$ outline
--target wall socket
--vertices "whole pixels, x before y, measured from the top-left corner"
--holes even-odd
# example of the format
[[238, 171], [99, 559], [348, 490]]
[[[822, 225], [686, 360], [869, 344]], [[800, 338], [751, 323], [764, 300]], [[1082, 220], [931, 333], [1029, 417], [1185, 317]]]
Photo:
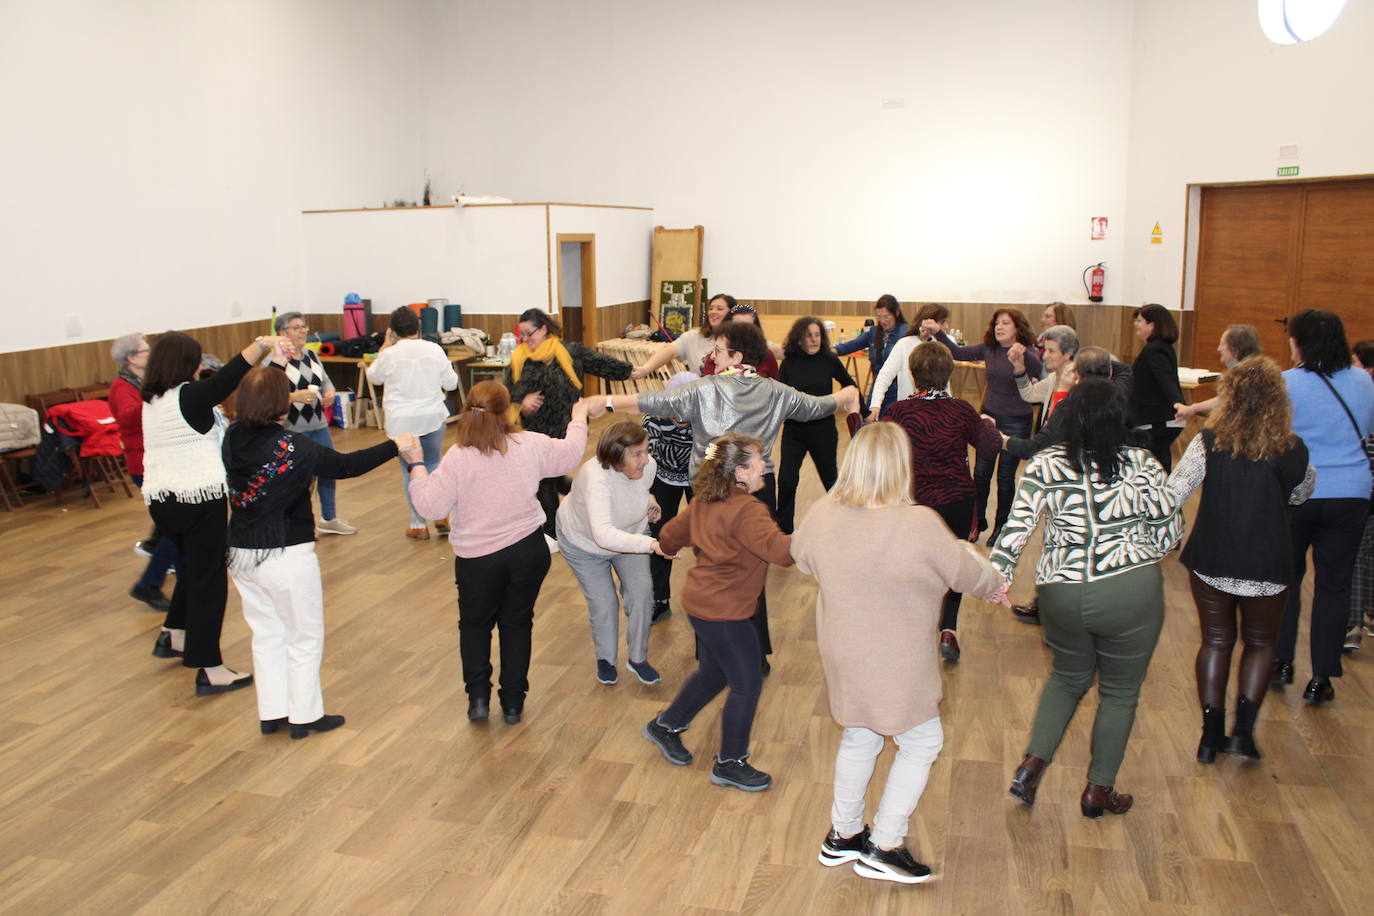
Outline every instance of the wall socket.
[[234, 298], [230, 303], [229, 313], [231, 317], [237, 318], [242, 316], [242, 305], [240, 300]]
[[69, 338], [78, 338], [83, 335], [81, 319], [78, 315], [66, 315], [64, 321], [65, 335]]

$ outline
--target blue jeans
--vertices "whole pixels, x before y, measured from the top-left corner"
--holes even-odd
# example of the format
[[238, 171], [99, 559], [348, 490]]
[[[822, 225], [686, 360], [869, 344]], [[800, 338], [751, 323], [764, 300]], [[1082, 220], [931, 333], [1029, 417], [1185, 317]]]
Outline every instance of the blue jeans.
[[[438, 466], [442, 456], [442, 441], [445, 427], [441, 425], [438, 429], [419, 437], [423, 453], [423, 464], [431, 474]], [[398, 458], [403, 479], [403, 486], [413, 528], [425, 527], [426, 522], [415, 510], [409, 491], [410, 476], [405, 458]]]
[[[336, 484], [333, 478], [317, 477], [317, 488], [322, 520], [331, 520], [336, 517], [335, 496]], [[299, 433], [327, 448], [332, 448], [332, 438], [326, 425], [318, 429], [303, 431]]]

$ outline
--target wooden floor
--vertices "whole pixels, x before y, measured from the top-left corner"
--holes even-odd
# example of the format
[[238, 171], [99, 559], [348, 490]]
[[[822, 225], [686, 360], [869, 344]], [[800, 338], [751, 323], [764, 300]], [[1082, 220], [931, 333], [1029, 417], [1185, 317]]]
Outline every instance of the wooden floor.
[[[1351, 657], [1334, 704], [1311, 710], [1299, 698], [1309, 667], [1299, 663], [1299, 685], [1268, 697], [1257, 735], [1265, 760], [1193, 763], [1199, 725], [1192, 671], [1198, 629], [1181, 568], [1166, 561], [1168, 616], [1119, 783], [1137, 799], [1129, 815], [1088, 822], [1078, 814], [1094, 701], [1085, 700], [1031, 811], [1006, 796], [1049, 663], [1038, 629], [1018, 623], [1004, 610], [966, 599], [959, 632], [964, 660], [945, 670], [945, 747], [911, 827], [909, 848], [936, 871], [931, 883], [906, 888], [819, 866], [815, 854], [828, 825], [831, 768], [840, 730], [829, 717], [814, 638], [814, 582], [794, 570], [773, 570], [768, 587], [776, 653], [755, 724], [752, 761], [775, 776], [772, 790], [756, 795], [711, 786], [706, 769], [718, 738], [719, 701], [685, 735], [698, 760], [688, 768], [671, 767], [640, 735], [640, 728], [674, 693], [693, 663], [689, 624], [679, 611], [652, 632], [651, 659], [665, 674], [659, 686], [597, 684], [583, 601], [565, 562], [556, 557], [538, 604], [527, 718], [519, 726], [468, 724], [457, 659], [452, 554], [444, 541], [408, 541], [396, 467], [339, 486], [340, 513], [362, 530], [320, 542], [329, 625], [323, 673], [327, 710], [348, 716], [346, 727], [302, 741], [259, 734], [252, 690], [197, 700], [188, 670], [149, 655], [161, 618], [126, 596], [141, 566], [129, 548], [149, 527], [142, 505], [119, 495], [97, 510], [80, 500], [34, 502], [0, 521], [0, 910], [11, 913], [825, 913], [1374, 913], [1367, 863], [1374, 844], [1374, 658]], [[232, 589], [223, 643], [230, 666], [251, 667], [248, 633]], [[343, 448], [377, 440], [375, 429], [340, 434]], [[820, 492], [809, 465], [803, 476], [802, 509]], [[1033, 557], [1028, 557], [1013, 595], [1029, 595]], [[876, 804], [889, 749], [869, 795]]]

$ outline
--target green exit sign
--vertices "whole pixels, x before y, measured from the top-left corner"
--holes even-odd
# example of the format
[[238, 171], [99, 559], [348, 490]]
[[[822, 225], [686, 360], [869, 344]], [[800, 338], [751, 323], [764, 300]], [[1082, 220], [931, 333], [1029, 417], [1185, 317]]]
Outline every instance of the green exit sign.
[[1277, 177], [1293, 177], [1299, 175], [1299, 166], [1286, 166], [1277, 168]]

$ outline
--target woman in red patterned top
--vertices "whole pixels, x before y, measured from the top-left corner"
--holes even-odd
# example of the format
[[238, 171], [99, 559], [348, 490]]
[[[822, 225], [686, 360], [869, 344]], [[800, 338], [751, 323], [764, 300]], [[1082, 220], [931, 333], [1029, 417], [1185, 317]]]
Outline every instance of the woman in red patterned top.
[[[915, 393], [885, 409], [881, 418], [901, 425], [911, 441], [914, 498], [917, 504], [935, 509], [956, 537], [975, 541], [978, 527], [975, 515], [976, 492], [968, 461], [968, 447], [973, 446], [979, 458], [995, 458], [1002, 447], [1001, 435], [991, 419], [981, 417], [969, 402], [951, 396], [947, 387], [953, 367], [953, 357], [945, 345], [929, 340], [912, 349], [908, 362], [915, 385]], [[956, 635], [961, 593], [949, 592], [945, 598], [940, 621], [940, 650], [946, 661], [958, 661], [960, 653]]]

